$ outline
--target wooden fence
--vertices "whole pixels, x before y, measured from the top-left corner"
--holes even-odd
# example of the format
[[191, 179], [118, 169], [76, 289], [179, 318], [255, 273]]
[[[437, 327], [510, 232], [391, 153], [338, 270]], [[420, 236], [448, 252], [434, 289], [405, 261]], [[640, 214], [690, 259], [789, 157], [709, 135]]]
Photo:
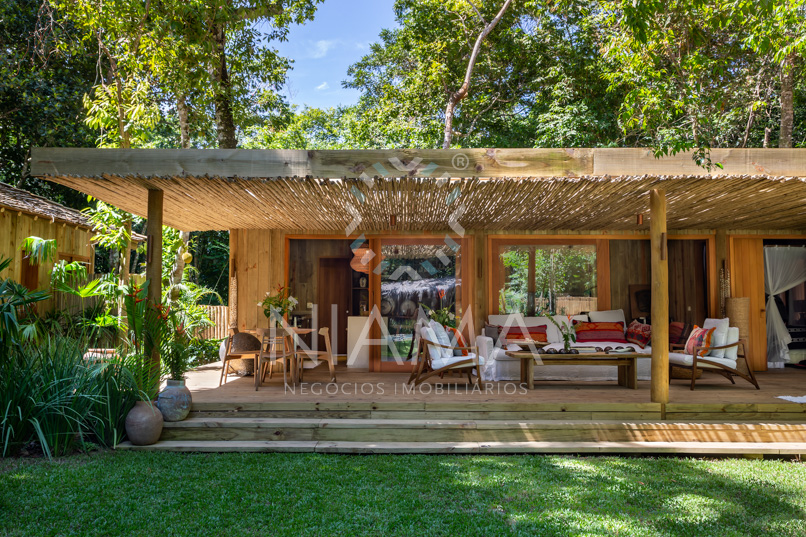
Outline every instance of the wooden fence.
[[[574, 297], [560, 296], [555, 298], [554, 311], [567, 315], [576, 315], [582, 312], [597, 311], [597, 297]], [[547, 298], [536, 298], [537, 305], [543, 309], [547, 309], [549, 305]]]
[[201, 339], [222, 339], [227, 337], [228, 333], [229, 318], [228, 311], [228, 306], [211, 306], [207, 305], [202, 307], [204, 307], [207, 313], [214, 324], [204, 330], [201, 334]]

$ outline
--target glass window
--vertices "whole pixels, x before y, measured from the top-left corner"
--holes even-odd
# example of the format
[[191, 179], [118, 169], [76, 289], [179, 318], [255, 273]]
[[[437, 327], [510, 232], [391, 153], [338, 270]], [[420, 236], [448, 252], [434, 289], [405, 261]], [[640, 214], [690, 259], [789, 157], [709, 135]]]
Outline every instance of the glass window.
[[510, 313], [521, 312], [528, 315], [559, 314], [573, 315], [581, 312], [597, 310], [596, 245], [536, 245], [502, 245], [498, 247], [499, 270], [498, 303], [500, 313]]
[[461, 312], [460, 295], [460, 276], [461, 258], [459, 248], [454, 249], [445, 244], [389, 244], [383, 243], [382, 248], [383, 262], [381, 276], [381, 314], [386, 322], [391, 342], [383, 347], [381, 353], [382, 362], [395, 360], [391, 346], [395, 347], [399, 356], [405, 361], [411, 351], [416, 354], [416, 349], [411, 349], [414, 327], [417, 317], [417, 313], [421, 306], [435, 310], [444, 310], [456, 318], [457, 312]]

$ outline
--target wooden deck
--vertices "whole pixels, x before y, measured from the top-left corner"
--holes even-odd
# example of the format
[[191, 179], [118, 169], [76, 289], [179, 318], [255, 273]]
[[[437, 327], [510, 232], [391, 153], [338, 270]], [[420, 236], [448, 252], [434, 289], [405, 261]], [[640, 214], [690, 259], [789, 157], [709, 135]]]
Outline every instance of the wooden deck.
[[313, 451], [333, 453], [598, 453], [786, 456], [806, 454], [806, 405], [778, 399], [777, 395], [806, 396], [806, 372], [786, 370], [759, 374], [760, 391], [738, 379], [735, 386], [718, 376], [703, 375], [692, 393], [686, 380], [673, 380], [670, 387], [671, 403], [664, 405], [649, 402], [649, 382], [640, 382], [637, 391], [621, 387], [615, 382], [578, 382], [536, 381], [534, 390], [526, 390], [514, 382], [487, 382], [480, 391], [458, 377], [430, 383], [413, 390], [405, 384], [407, 374], [337, 371], [339, 385], [329, 384], [326, 368], [306, 372], [306, 382], [294, 389], [283, 387], [282, 377], [269, 380], [258, 392], [254, 390], [253, 377], [235, 378], [218, 388], [220, 368], [211, 364], [189, 374], [188, 384], [193, 394], [193, 411], [186, 421], [166, 424], [159, 444], [144, 449], [187, 451]]

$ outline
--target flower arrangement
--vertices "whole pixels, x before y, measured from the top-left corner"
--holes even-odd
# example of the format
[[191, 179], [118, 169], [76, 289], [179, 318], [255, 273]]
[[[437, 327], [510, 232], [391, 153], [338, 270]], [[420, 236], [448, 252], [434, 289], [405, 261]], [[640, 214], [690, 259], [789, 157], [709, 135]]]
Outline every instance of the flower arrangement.
[[262, 301], [257, 304], [262, 307], [264, 315], [269, 319], [273, 319], [279, 322], [283, 317], [287, 314], [298, 304], [298, 300], [294, 297], [290, 295], [290, 288], [279, 284], [278, 287], [273, 291], [268, 292]]
[[456, 316], [451, 310], [452, 306], [449, 306], [438, 309], [433, 309], [421, 303], [421, 307], [425, 310], [426, 315], [431, 319], [445, 326], [456, 328]]
[[564, 347], [564, 351], [568, 352], [571, 348], [571, 344], [576, 342], [575, 328], [572, 322], [571, 315], [567, 315], [568, 323], [558, 323], [553, 316], [549, 315], [548, 318], [559, 330], [563, 339]]

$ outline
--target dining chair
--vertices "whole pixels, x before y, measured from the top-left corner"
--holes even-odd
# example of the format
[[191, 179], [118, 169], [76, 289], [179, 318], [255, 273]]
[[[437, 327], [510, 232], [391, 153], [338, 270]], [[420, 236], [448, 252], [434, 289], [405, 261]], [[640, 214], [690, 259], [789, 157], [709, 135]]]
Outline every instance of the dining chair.
[[255, 390], [257, 391], [264, 380], [267, 372], [271, 378], [275, 364], [280, 363], [283, 367], [283, 379], [286, 386], [288, 382], [287, 377], [288, 373], [292, 373], [292, 383], [294, 380], [293, 369], [295, 366], [295, 355], [290, 338], [285, 332], [277, 333], [279, 332], [269, 329], [262, 330], [261, 345], [257, 360], [255, 375]]
[[324, 361], [328, 363], [331, 378], [330, 382], [336, 383], [335, 365], [336, 357], [332, 352], [330, 336], [329, 332], [329, 328], [325, 327], [319, 330], [318, 334], [324, 338], [326, 351], [318, 351], [303, 349], [301, 348], [297, 349], [297, 341], [296, 336], [294, 341], [295, 345], [295, 353], [297, 357], [297, 363], [299, 370], [299, 378], [302, 380], [305, 359], [317, 365], [320, 361]]

